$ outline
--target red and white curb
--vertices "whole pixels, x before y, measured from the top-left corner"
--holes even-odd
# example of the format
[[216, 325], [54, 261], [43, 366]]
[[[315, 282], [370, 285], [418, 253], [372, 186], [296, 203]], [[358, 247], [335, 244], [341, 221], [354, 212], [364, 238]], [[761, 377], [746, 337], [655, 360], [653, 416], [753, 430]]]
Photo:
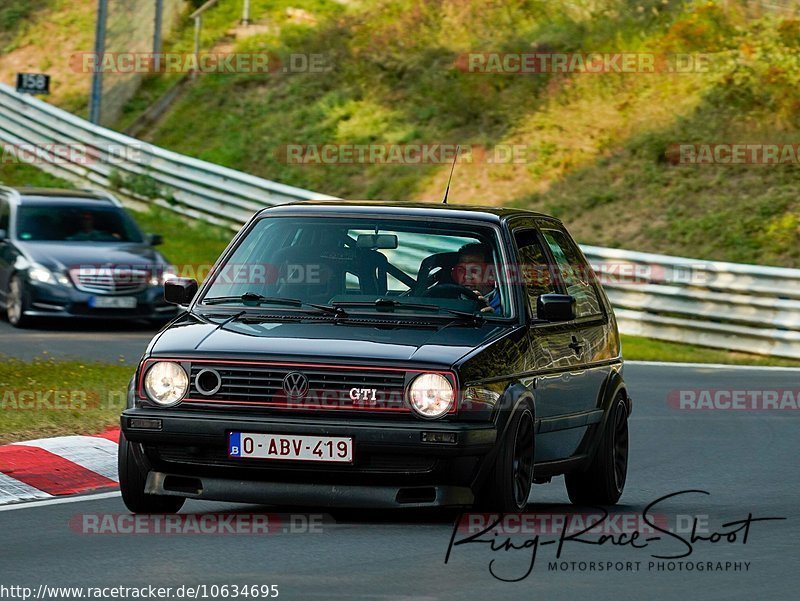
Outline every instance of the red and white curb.
[[60, 496], [109, 490], [118, 488], [117, 459], [119, 429], [114, 429], [92, 436], [69, 436], [39, 439], [0, 446], [0, 505], [42, 500]]

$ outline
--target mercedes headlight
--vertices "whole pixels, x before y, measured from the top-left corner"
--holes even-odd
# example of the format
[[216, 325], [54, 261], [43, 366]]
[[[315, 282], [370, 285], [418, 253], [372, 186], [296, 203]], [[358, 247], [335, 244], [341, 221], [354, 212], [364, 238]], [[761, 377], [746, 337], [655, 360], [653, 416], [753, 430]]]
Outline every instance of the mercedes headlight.
[[33, 281], [53, 285], [69, 285], [70, 283], [69, 279], [62, 273], [56, 273], [39, 264], [35, 263], [31, 265], [28, 271], [29, 278]]
[[176, 278], [178, 275], [173, 266], [169, 266], [157, 269], [152, 272], [149, 283], [150, 287], [163, 286], [166, 281]]
[[178, 363], [170, 362], [157, 362], [148, 369], [145, 376], [144, 387], [149, 399], [161, 406], [169, 406], [174, 405], [181, 401], [188, 389], [189, 381], [187, 373]]
[[413, 410], [422, 417], [431, 419], [440, 417], [445, 414], [452, 408], [455, 396], [453, 386], [443, 375], [432, 373], [427, 373], [417, 376], [411, 383], [408, 393], [408, 400]]

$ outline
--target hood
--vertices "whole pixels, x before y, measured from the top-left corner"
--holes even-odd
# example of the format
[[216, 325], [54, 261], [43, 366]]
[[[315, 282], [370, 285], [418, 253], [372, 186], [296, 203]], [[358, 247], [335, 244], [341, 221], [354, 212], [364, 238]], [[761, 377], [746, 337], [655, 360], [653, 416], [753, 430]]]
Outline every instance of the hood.
[[149, 353], [163, 356], [203, 356], [264, 360], [331, 361], [378, 362], [382, 363], [407, 362], [428, 365], [451, 366], [467, 353], [509, 332], [511, 326], [487, 323], [481, 326], [455, 325], [443, 326], [435, 329], [430, 327], [357, 325], [350, 323], [278, 321], [253, 324], [233, 322], [221, 329], [194, 315], [187, 314], [161, 333], [151, 344]]
[[111, 265], [127, 267], [138, 267], [165, 264], [163, 257], [149, 245], [142, 243], [115, 243], [109, 244], [93, 242], [86, 243], [76, 242], [17, 242], [18, 246], [29, 259], [48, 268], [61, 270], [82, 265]]

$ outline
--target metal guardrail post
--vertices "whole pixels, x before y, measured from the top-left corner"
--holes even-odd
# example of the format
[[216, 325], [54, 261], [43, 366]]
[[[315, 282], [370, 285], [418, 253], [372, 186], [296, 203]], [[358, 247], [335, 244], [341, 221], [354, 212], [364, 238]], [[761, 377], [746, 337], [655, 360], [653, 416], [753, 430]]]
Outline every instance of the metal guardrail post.
[[[199, 63], [200, 38], [202, 26], [202, 16], [201, 14], [194, 17], [194, 48], [193, 52], [195, 57], [195, 61]], [[192, 79], [195, 79], [197, 76], [197, 68], [191, 74]]]
[[96, 59], [96, 66], [93, 73], [90, 100], [89, 121], [95, 124], [99, 124], [101, 119], [102, 93], [103, 69], [99, 60], [102, 56], [105, 50], [105, 43], [107, 19], [107, 0], [98, 0], [98, 10], [96, 23], [95, 40], [94, 50]]
[[153, 40], [154, 68], [155, 72], [160, 72], [160, 56], [162, 49], [162, 31], [163, 9], [163, 0], [155, 0], [155, 6], [154, 27]]
[[[202, 16], [204, 12], [216, 4], [219, 0], [209, 0], [200, 7], [189, 16], [189, 18], [194, 20], [194, 49], [193, 49], [196, 62], [199, 64], [200, 42], [202, 27]], [[192, 74], [193, 80], [197, 75], [197, 69]]]

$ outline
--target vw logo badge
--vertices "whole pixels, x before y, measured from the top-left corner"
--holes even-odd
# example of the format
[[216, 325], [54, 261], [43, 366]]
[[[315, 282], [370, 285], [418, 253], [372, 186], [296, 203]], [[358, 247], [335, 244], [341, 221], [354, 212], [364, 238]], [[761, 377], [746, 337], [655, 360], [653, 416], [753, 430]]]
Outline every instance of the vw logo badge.
[[283, 389], [288, 397], [297, 398], [305, 397], [309, 389], [309, 382], [307, 377], [303, 374], [299, 372], [292, 372], [287, 374], [283, 380]]

